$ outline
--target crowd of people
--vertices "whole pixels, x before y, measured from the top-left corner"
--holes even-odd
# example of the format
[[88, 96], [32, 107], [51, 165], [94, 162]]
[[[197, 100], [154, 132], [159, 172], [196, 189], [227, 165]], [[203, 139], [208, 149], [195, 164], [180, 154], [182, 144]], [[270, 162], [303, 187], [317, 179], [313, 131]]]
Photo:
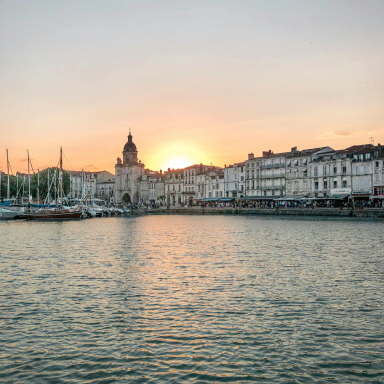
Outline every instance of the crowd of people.
[[[368, 208], [384, 208], [383, 199], [369, 200], [358, 200], [346, 199], [338, 200], [328, 199], [330, 200], [322, 199], [317, 200], [315, 199], [292, 200], [288, 201], [280, 200], [279, 201], [273, 200], [239, 200], [239, 201], [235, 200], [223, 202], [219, 200], [215, 201], [206, 201], [199, 202], [195, 205], [202, 208], [235, 208], [244, 209], [248, 208], [265, 209], [272, 209], [295, 208], [301, 209], [304, 208], [314, 209], [321, 208], [338, 208], [339, 210], [346, 209], [353, 209], [362, 210]], [[187, 203], [184, 207], [188, 207]]]

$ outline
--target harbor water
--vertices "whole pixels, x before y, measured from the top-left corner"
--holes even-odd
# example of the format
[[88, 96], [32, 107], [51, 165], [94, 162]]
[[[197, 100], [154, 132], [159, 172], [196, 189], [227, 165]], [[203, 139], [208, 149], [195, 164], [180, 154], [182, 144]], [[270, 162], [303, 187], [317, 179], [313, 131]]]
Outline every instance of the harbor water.
[[384, 222], [377, 220], [310, 217], [306, 218], [254, 216], [175, 216], [114, 217], [70, 222], [37, 222], [15, 221], [0, 222], [0, 383], [180, 383], [253, 382], [289, 383], [384, 383]]

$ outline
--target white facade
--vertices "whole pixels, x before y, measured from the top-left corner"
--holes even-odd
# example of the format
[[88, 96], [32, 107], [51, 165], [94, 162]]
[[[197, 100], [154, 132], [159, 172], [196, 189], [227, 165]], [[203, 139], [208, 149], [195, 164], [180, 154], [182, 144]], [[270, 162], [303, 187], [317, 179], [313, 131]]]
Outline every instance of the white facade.
[[221, 198], [225, 197], [224, 190], [224, 186], [225, 182], [223, 173], [222, 172], [218, 172], [212, 171], [214, 172], [208, 172], [205, 176], [205, 198]]
[[225, 186], [224, 191], [225, 197], [230, 198], [244, 197], [246, 193], [246, 163], [242, 162], [237, 164], [231, 165], [225, 168], [224, 172]]

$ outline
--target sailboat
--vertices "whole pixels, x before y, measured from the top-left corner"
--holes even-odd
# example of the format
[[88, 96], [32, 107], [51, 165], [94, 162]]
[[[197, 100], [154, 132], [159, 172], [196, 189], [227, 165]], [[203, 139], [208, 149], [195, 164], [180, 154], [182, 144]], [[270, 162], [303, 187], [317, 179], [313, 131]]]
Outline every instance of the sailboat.
[[[10, 200], [11, 202], [10, 195], [10, 177], [9, 170], [10, 166], [8, 154], [8, 149], [6, 149], [7, 161], [7, 199], [5, 203], [0, 203], [0, 220], [7, 219], [13, 219], [17, 216], [21, 215], [23, 213], [18, 209], [14, 209], [10, 207]], [[0, 176], [0, 190], [1, 188], [1, 174]]]
[[32, 212], [25, 211], [23, 217], [29, 220], [67, 220], [80, 219], [82, 215], [82, 200], [76, 207], [72, 208], [64, 209], [62, 205], [63, 199], [63, 179], [62, 156], [62, 148], [60, 148], [60, 157], [59, 180], [59, 191], [58, 195], [60, 196], [61, 205], [54, 208], [42, 208]]

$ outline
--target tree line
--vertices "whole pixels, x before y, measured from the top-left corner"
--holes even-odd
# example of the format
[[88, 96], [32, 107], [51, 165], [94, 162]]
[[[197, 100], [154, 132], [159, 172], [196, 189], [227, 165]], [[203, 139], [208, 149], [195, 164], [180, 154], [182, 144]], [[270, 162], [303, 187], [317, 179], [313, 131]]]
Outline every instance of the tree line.
[[[39, 194], [40, 199], [43, 200], [47, 197], [48, 189], [48, 168], [38, 173], [36, 173], [30, 176], [31, 182], [31, 195], [35, 200]], [[28, 176], [16, 176], [10, 175], [10, 197], [14, 198], [18, 195], [19, 200], [23, 195], [26, 199], [28, 196]], [[50, 194], [51, 200], [55, 195], [55, 178], [56, 180], [56, 189], [58, 188], [59, 182], [59, 169], [54, 167], [49, 169], [49, 176]], [[7, 191], [8, 175], [3, 173], [1, 179], [0, 192], [1, 200], [7, 199]], [[68, 172], [63, 171], [63, 195], [66, 196], [70, 190], [70, 177]]]

